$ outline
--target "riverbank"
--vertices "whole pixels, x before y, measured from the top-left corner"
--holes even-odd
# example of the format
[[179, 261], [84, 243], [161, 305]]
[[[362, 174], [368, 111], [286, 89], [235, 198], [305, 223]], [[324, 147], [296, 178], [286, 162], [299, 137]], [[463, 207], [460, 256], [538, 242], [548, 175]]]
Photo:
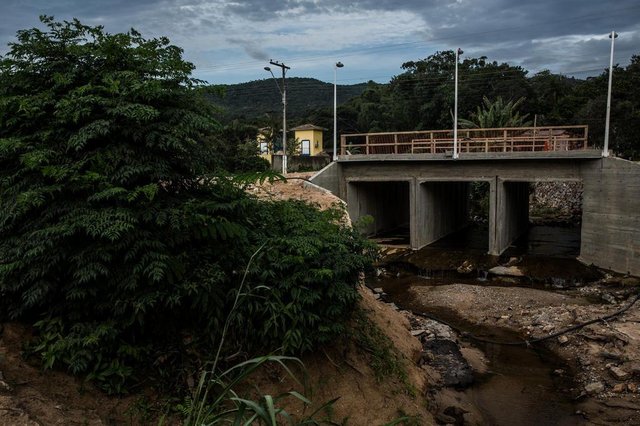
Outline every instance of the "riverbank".
[[[392, 267], [378, 269], [378, 277], [370, 279], [370, 286], [378, 288], [381, 298], [400, 307], [413, 326], [413, 331], [422, 341], [424, 362], [438, 363], [444, 376], [434, 393], [434, 400], [444, 397], [458, 401], [459, 413], [466, 412], [465, 424], [640, 424], [640, 395], [638, 391], [640, 376], [640, 334], [637, 325], [640, 320], [640, 303], [614, 319], [595, 323], [571, 332], [559, 335], [527, 348], [528, 343], [590, 320], [605, 317], [624, 308], [635, 300], [639, 282], [635, 278], [607, 276], [589, 283], [575, 282], [569, 285], [565, 279], [558, 279], [556, 289], [551, 279], [537, 281], [538, 288], [532, 288], [532, 280], [526, 276], [526, 268], [509, 267], [515, 276], [508, 277], [489, 274], [487, 278], [460, 280], [447, 276], [442, 281], [434, 271], [432, 277], [427, 277], [400, 271], [397, 252], [390, 257]], [[513, 342], [522, 342], [521, 349], [487, 342]], [[446, 357], [437, 356], [446, 344], [450, 346]], [[437, 318], [443, 322], [433, 321], [409, 311]], [[552, 277], [555, 268], [549, 268], [547, 272]], [[460, 417], [451, 416], [462, 425]]]

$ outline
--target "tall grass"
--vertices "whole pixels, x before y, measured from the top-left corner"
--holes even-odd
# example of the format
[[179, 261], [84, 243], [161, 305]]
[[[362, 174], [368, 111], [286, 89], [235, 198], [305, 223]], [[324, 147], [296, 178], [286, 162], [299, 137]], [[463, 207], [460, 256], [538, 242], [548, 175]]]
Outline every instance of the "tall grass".
[[286, 398], [292, 398], [308, 406], [312, 403], [299, 392], [291, 391], [275, 396], [263, 395], [257, 400], [242, 397], [234, 390], [265, 364], [274, 363], [280, 366], [296, 383], [301, 384], [288, 364], [297, 364], [303, 368], [303, 364], [298, 358], [273, 355], [261, 356], [239, 363], [219, 372], [222, 353], [227, 333], [233, 318], [234, 313], [246, 294], [243, 292], [249, 269], [258, 253], [264, 248], [264, 243], [252, 255], [245, 270], [231, 309], [226, 319], [216, 353], [211, 365], [200, 374], [198, 385], [192, 397], [183, 407], [185, 417], [184, 426], [216, 425], [222, 423], [236, 425], [263, 425], [274, 426], [285, 423], [291, 425], [309, 425], [334, 424], [326, 420], [315, 420], [314, 417], [335, 402], [337, 398], [324, 404], [311, 414], [302, 419], [295, 419], [277, 404]]

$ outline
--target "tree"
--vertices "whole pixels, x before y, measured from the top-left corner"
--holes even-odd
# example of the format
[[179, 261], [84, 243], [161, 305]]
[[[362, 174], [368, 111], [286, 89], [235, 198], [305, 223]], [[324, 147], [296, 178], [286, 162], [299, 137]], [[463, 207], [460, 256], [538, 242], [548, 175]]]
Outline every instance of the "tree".
[[526, 98], [521, 98], [514, 102], [511, 100], [506, 104], [500, 96], [493, 103], [485, 96], [483, 99], [483, 107], [478, 106], [476, 112], [471, 114], [471, 120], [459, 119], [458, 122], [461, 127], [466, 128], [492, 128], [515, 127], [526, 127], [531, 125], [531, 121], [527, 121], [528, 114], [521, 116], [517, 110]]

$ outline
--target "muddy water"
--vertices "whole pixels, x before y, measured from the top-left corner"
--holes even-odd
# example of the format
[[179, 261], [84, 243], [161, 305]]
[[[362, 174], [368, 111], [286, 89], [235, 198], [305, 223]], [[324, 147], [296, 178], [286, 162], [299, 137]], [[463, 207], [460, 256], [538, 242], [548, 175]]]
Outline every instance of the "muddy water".
[[[461, 313], [423, 304], [408, 291], [413, 286], [434, 286], [454, 283], [474, 285], [510, 285], [533, 286], [552, 290], [563, 286], [575, 286], [598, 278], [597, 273], [571, 258], [579, 253], [579, 229], [562, 227], [535, 227], [506, 252], [506, 256], [520, 256], [520, 265], [529, 272], [530, 277], [516, 281], [503, 282], [487, 279], [486, 270], [502, 261], [485, 255], [486, 248], [483, 244], [484, 227], [480, 226], [420, 251], [390, 259], [386, 274], [372, 281], [375, 287], [383, 287], [388, 299], [401, 307], [439, 317], [463, 331], [477, 336], [499, 341], [523, 340], [521, 336], [505, 329], [481, 327], [466, 321]], [[552, 354], [541, 347], [507, 346], [479, 342], [475, 340], [465, 340], [463, 344], [481, 350], [489, 362], [488, 372], [482, 374], [476, 373], [474, 384], [465, 390], [466, 399], [476, 407], [486, 425], [577, 425], [586, 423], [582, 417], [575, 414], [577, 409], [568, 391], [571, 386], [570, 368]], [[455, 270], [466, 260], [474, 266], [471, 273], [461, 274]]]

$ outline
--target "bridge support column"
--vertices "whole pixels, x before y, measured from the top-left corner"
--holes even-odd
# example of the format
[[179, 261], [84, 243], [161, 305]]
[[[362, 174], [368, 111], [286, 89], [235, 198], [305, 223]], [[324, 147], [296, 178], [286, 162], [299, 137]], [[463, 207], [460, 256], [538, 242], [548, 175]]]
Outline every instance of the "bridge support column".
[[489, 254], [497, 256], [501, 254], [508, 248], [510, 244], [520, 236], [527, 230], [529, 222], [529, 182], [516, 182], [504, 181], [497, 178], [494, 185], [495, 190], [492, 189], [491, 193], [492, 197], [490, 209], [490, 225], [489, 230], [490, 234], [489, 249]]
[[470, 182], [436, 181], [426, 181], [416, 185], [415, 217], [412, 224], [412, 249], [419, 249], [440, 239], [445, 236], [461, 229], [469, 224], [469, 200]]

